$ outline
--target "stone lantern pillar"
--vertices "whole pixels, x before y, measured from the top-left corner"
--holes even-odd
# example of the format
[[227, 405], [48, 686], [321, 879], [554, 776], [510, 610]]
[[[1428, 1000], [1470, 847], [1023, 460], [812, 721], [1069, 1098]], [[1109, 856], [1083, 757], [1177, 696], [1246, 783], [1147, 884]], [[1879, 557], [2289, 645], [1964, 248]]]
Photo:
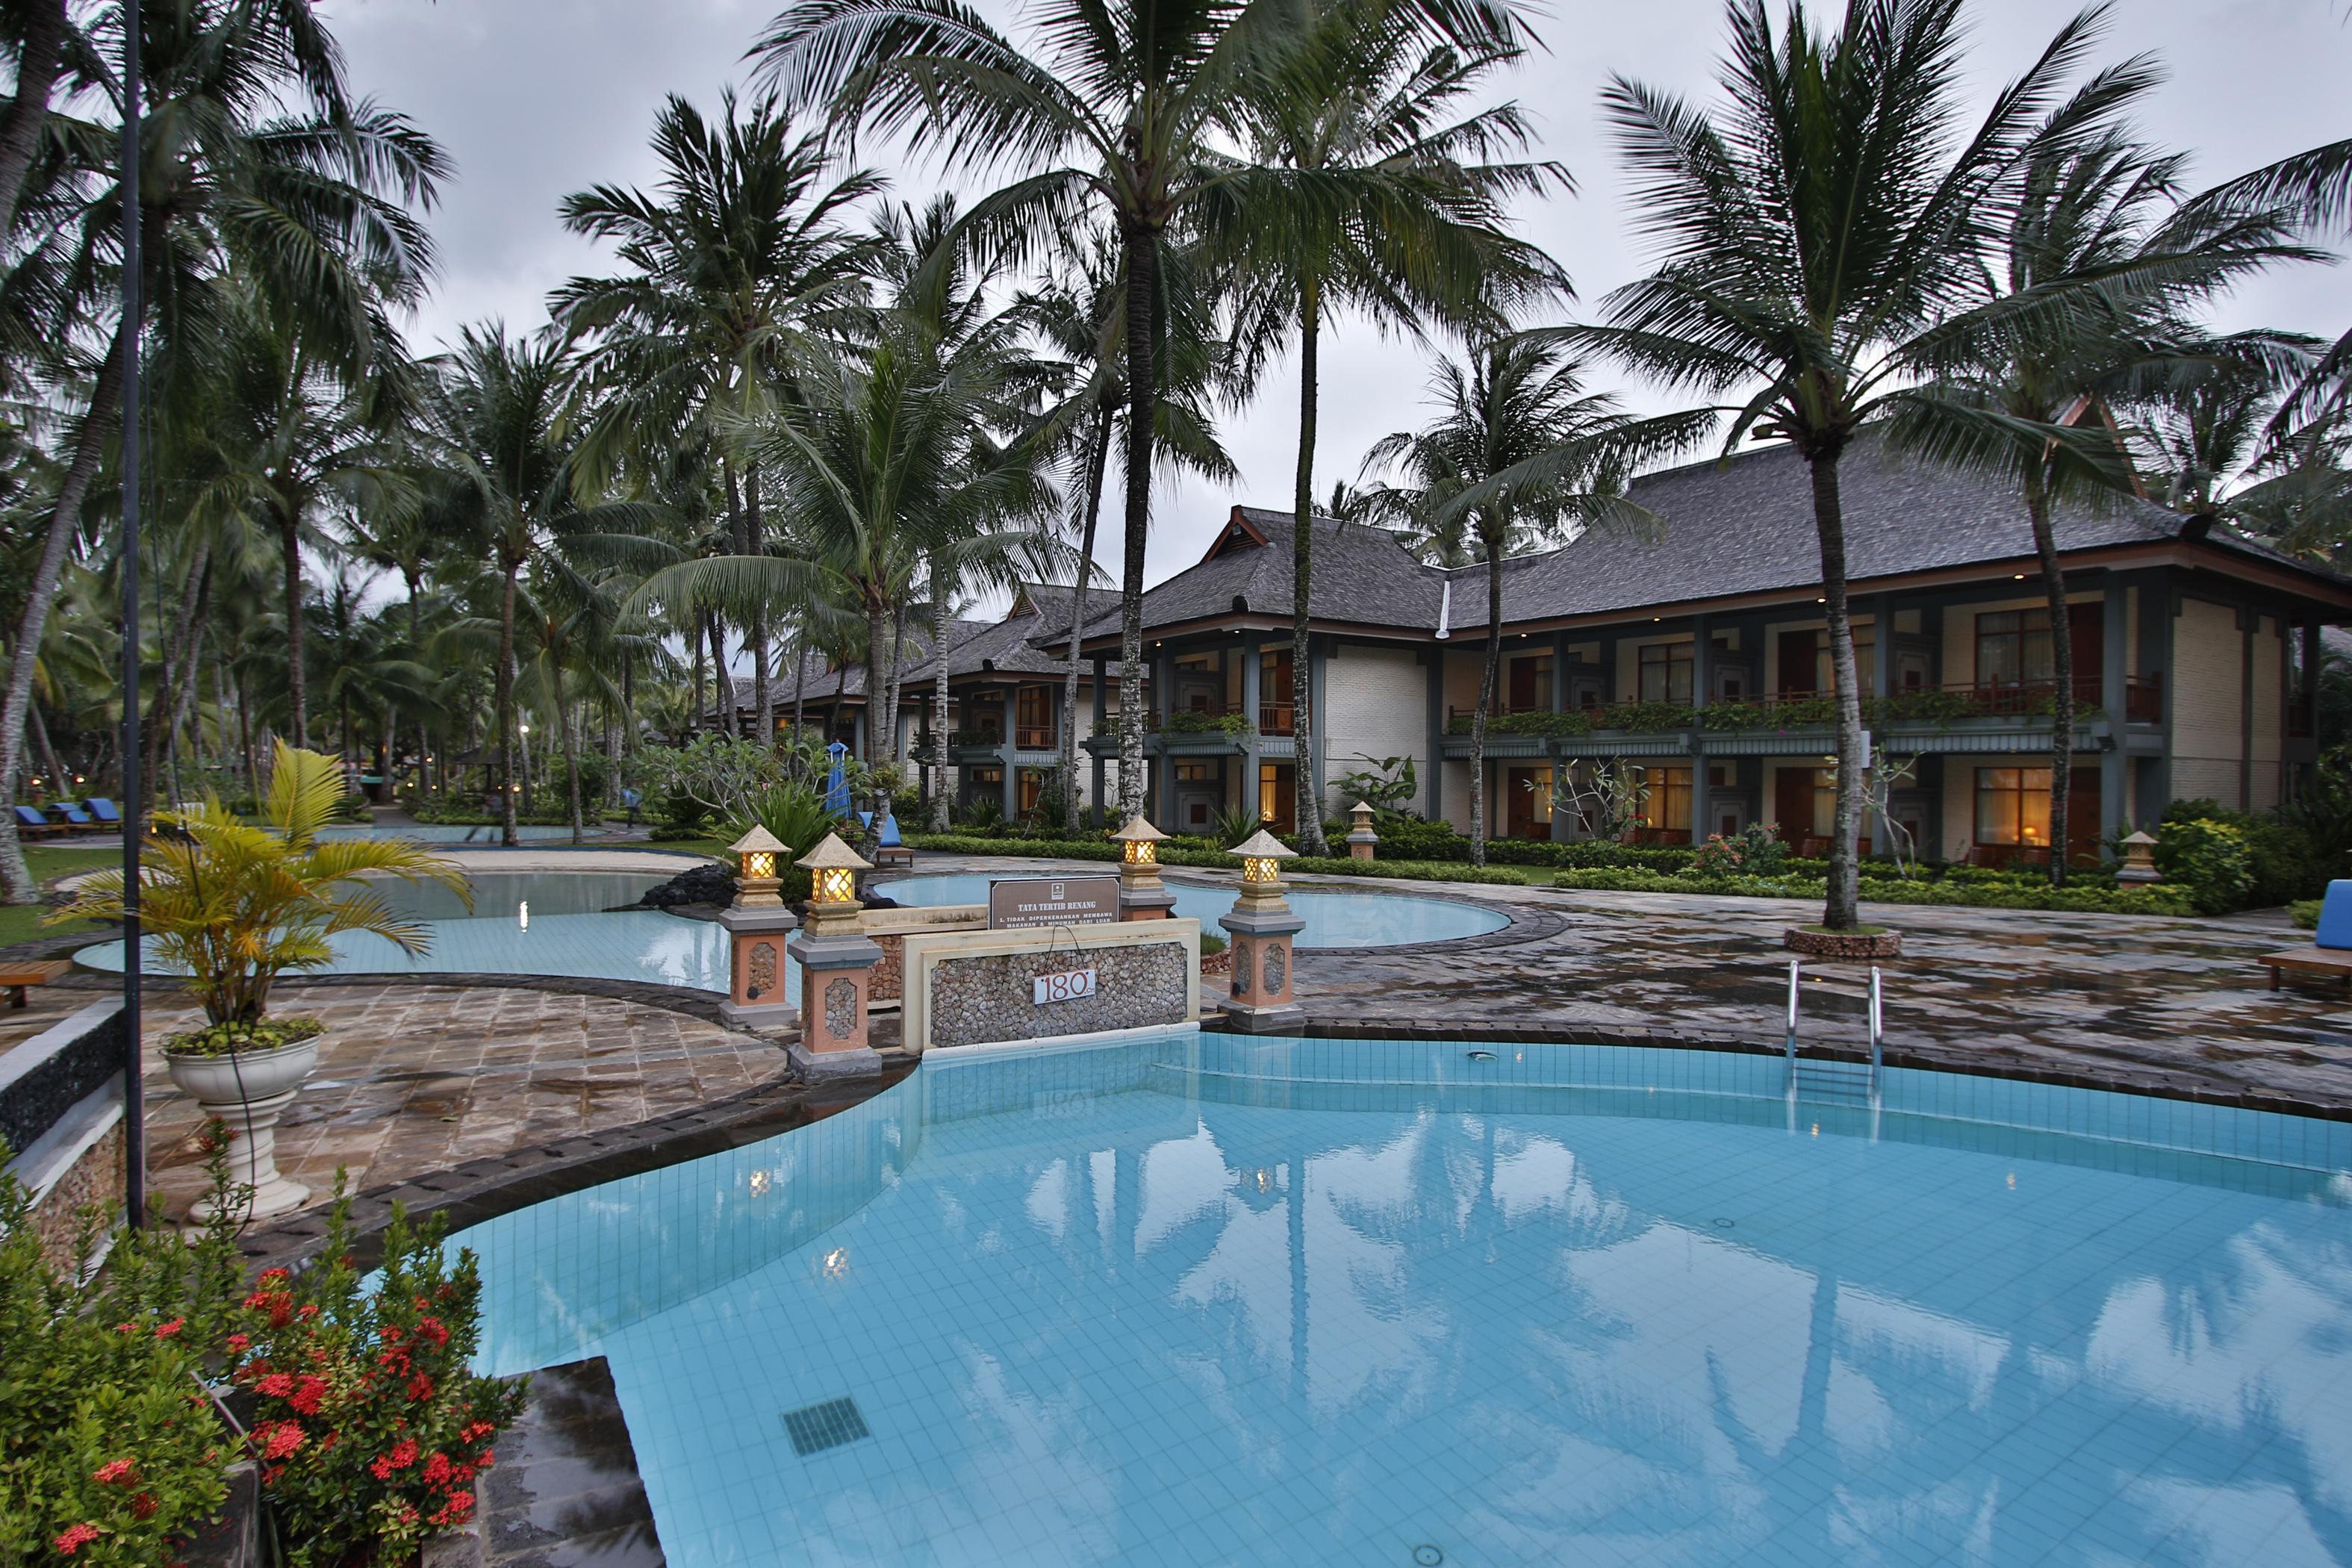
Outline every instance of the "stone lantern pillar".
[[796, 1023], [796, 1010], [787, 999], [785, 960], [787, 937], [800, 922], [780, 898], [779, 862], [790, 848], [761, 826], [756, 825], [730, 847], [740, 862], [736, 895], [718, 921], [730, 936], [730, 987], [729, 1000], [719, 1005], [720, 1016], [731, 1026], [754, 1032], [790, 1030]]
[[1167, 836], [1138, 814], [1110, 838], [1123, 847], [1120, 868], [1119, 918], [1123, 921], [1170, 918], [1176, 897], [1160, 880], [1156, 845]]
[[860, 901], [856, 896], [856, 874], [872, 867], [830, 832], [815, 849], [795, 863], [813, 874], [807, 925], [788, 941], [792, 956], [801, 964], [802, 1037], [787, 1053], [803, 1080], [879, 1073], [881, 1064], [868, 1039], [868, 1005], [874, 967], [883, 955], [880, 946], [859, 931]]
[[1300, 1010], [1293, 1000], [1293, 941], [1305, 923], [1286, 904], [1279, 861], [1297, 854], [1263, 829], [1231, 852], [1244, 858], [1243, 889], [1233, 910], [1218, 921], [1230, 936], [1233, 980], [1223, 1010], [1245, 1029], [1267, 1028], [1298, 1016]]
[[1351, 827], [1346, 838], [1351, 858], [1370, 862], [1375, 858], [1375, 847], [1380, 837], [1372, 826], [1373, 808], [1367, 803], [1360, 801], [1350, 808]]
[[2153, 862], [2153, 851], [2158, 842], [2156, 837], [2140, 829], [2120, 840], [2127, 859], [2115, 873], [2115, 880], [2123, 887], [2151, 884], [2161, 880], [2160, 874]]

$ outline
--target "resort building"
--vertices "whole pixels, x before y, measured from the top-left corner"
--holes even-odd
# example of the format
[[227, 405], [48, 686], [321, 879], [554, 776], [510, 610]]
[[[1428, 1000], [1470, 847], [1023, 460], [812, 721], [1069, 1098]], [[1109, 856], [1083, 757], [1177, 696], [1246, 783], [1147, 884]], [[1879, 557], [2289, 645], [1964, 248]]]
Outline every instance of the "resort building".
[[[1384, 529], [1318, 518], [1308, 667], [1319, 721], [1308, 769], [1332, 811], [1346, 774], [1413, 773], [1418, 810], [1465, 826], [1475, 790], [1494, 836], [1577, 837], [1586, 831], [1580, 790], [1598, 769], [1638, 768], [1646, 793], [1639, 837], [1678, 843], [1769, 821], [1794, 841], [1827, 834], [1834, 791], [1828, 654], [1808, 469], [1793, 449], [1777, 446], [1650, 475], [1631, 487], [1654, 530], [1590, 530], [1562, 547], [1511, 559], [1503, 571], [1500, 683], [1481, 777], [1471, 776], [1469, 726], [1489, 636], [1486, 569], [1430, 567]], [[2189, 796], [2260, 811], [2291, 797], [2312, 767], [2321, 627], [2352, 619], [2352, 581], [2283, 556], [2207, 517], [2128, 498], [2104, 508], [2062, 507], [2054, 522], [2066, 579], [2076, 712], [2069, 835], [2078, 854]], [[2053, 654], [2042, 585], [2021, 499], [1996, 481], [1924, 468], [1864, 439], [1842, 465], [1859, 676], [1872, 742], [1894, 782], [1867, 833], [1932, 858], [2046, 857]], [[1149, 811], [1169, 831], [1212, 832], [1222, 812], [1288, 822], [1301, 775], [1293, 727], [1290, 515], [1237, 506], [1201, 561], [1146, 594]], [[949, 659], [959, 798], [992, 797], [1014, 815], [1033, 805], [1056, 765], [1070, 591], [1030, 585], [995, 626], [959, 625]], [[1118, 602], [1108, 590], [1090, 594], [1080, 650], [1081, 784], [1090, 803], [1116, 795]], [[899, 752], [923, 744], [933, 667], [927, 648], [906, 668]], [[849, 670], [811, 679], [808, 699], [848, 712], [863, 710], [863, 681]]]

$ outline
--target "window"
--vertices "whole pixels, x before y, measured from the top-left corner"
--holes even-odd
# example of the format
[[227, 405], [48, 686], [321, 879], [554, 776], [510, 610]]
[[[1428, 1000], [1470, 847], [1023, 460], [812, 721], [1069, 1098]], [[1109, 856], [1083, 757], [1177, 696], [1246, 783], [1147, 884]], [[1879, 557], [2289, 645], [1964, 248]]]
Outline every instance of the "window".
[[1505, 712], [1548, 711], [1551, 708], [1553, 664], [1552, 654], [1547, 653], [1517, 657], [1509, 661], [1506, 691]]
[[1644, 826], [1656, 829], [1689, 832], [1692, 810], [1693, 772], [1689, 766], [1665, 766], [1648, 769], [1650, 792], [1644, 815]]
[[1015, 698], [1016, 745], [1024, 749], [1043, 750], [1055, 745], [1054, 699], [1055, 695], [1051, 689], [1040, 686], [1020, 688]]
[[983, 786], [1001, 787], [1003, 776], [1002, 766], [991, 767], [973, 767], [963, 770], [966, 783], [976, 792]]
[[2016, 684], [2027, 681], [2047, 681], [2053, 679], [2053, 667], [2047, 608], [1980, 613], [1976, 617], [1976, 680], [1980, 684]]
[[1260, 818], [1265, 823], [1286, 826], [1295, 823], [1297, 808], [1293, 764], [1271, 762], [1260, 762]]
[[1050, 769], [1024, 767], [1019, 770], [1016, 784], [1016, 810], [1024, 816], [1034, 810], [1050, 775]]
[[1178, 783], [1198, 783], [1210, 782], [1213, 776], [1213, 764], [1203, 762], [1180, 762], [1174, 764], [1174, 777]]
[[2049, 800], [2052, 776], [2048, 768], [1982, 767], [1976, 769], [1975, 841], [1982, 845], [2047, 847], [2049, 843]]
[[1644, 646], [1638, 651], [1639, 700], [1645, 702], [1690, 702], [1693, 689], [1693, 646], [1689, 642]]
[[1294, 701], [1295, 668], [1289, 647], [1263, 651], [1260, 656], [1259, 713], [1255, 716], [1260, 733], [1267, 735], [1289, 735], [1295, 732]]

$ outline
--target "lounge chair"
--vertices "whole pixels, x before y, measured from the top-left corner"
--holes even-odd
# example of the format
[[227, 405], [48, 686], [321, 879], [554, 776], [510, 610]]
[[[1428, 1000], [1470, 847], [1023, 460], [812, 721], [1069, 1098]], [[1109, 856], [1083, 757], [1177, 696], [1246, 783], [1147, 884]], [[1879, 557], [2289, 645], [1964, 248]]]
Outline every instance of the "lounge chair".
[[111, 827], [121, 827], [124, 821], [119, 809], [110, 799], [103, 797], [88, 797], [82, 804], [99, 824]]
[[16, 804], [12, 809], [20, 837], [44, 837], [58, 836], [68, 832], [65, 825], [52, 822], [37, 807]]
[[2256, 961], [2270, 969], [2270, 989], [2279, 990], [2283, 973], [2331, 976], [2352, 988], [2352, 879], [2338, 879], [2328, 882], [2314, 943], [2260, 956]]
[[58, 802], [52, 804], [50, 810], [63, 818], [63, 830], [68, 832], [92, 832], [100, 830], [100, 825], [77, 803]]
[[887, 868], [896, 865], [913, 867], [915, 856], [913, 849], [903, 843], [894, 815], [883, 817], [879, 829], [876, 857], [877, 868]]

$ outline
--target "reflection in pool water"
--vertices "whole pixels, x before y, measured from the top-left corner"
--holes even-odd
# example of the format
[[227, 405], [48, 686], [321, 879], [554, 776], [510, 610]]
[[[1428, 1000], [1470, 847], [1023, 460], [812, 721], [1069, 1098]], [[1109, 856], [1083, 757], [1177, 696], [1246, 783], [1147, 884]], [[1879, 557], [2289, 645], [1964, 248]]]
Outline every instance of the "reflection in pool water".
[[[1784, 1100], [1774, 1058], [1594, 1047], [1498, 1046], [1492, 1064], [1435, 1042], [1255, 1042], [1181, 1035], [1137, 1046], [925, 1065], [907, 1083], [850, 1111], [778, 1139], [538, 1205], [464, 1233], [484, 1261], [487, 1365], [499, 1372], [607, 1355], [672, 1563], [1281, 1564], [1469, 1563], [2255, 1565], [2313, 1568], [2352, 1561], [2352, 1129], [2252, 1113], [1895, 1069], [1884, 1113]], [[871, 1437], [803, 1457], [789, 1443], [783, 1413], [851, 1398]]]
[[[649, 910], [595, 913], [633, 901], [666, 878], [642, 873], [488, 873], [473, 874], [475, 914], [467, 918], [455, 893], [444, 888], [389, 882], [386, 895], [401, 911], [430, 922], [434, 940], [429, 952], [413, 960], [383, 937], [348, 932], [331, 939], [337, 956], [323, 973], [416, 975], [459, 973], [517, 973], [634, 981], [725, 993], [729, 986], [729, 952], [725, 931], [714, 923]], [[81, 949], [75, 958], [88, 966], [116, 972], [122, 966], [120, 941]], [[787, 965], [787, 995], [797, 996], [797, 965]], [[531, 906], [527, 928], [520, 918], [520, 905]], [[149, 964], [156, 964], [151, 938]]]
[[[1507, 926], [1508, 917], [1494, 910], [1445, 899], [1292, 887], [1287, 899], [1293, 910], [1307, 924], [1294, 941], [1301, 948], [1377, 946], [1431, 942], [1484, 934]], [[877, 884], [877, 889], [900, 903], [923, 906], [986, 903], [991, 882], [1015, 879], [978, 874], [919, 876]], [[1201, 920], [1205, 931], [1216, 934], [1215, 920], [1231, 910], [1238, 894], [1230, 888], [1193, 886], [1171, 880], [1166, 884], [1176, 896], [1175, 916]]]

